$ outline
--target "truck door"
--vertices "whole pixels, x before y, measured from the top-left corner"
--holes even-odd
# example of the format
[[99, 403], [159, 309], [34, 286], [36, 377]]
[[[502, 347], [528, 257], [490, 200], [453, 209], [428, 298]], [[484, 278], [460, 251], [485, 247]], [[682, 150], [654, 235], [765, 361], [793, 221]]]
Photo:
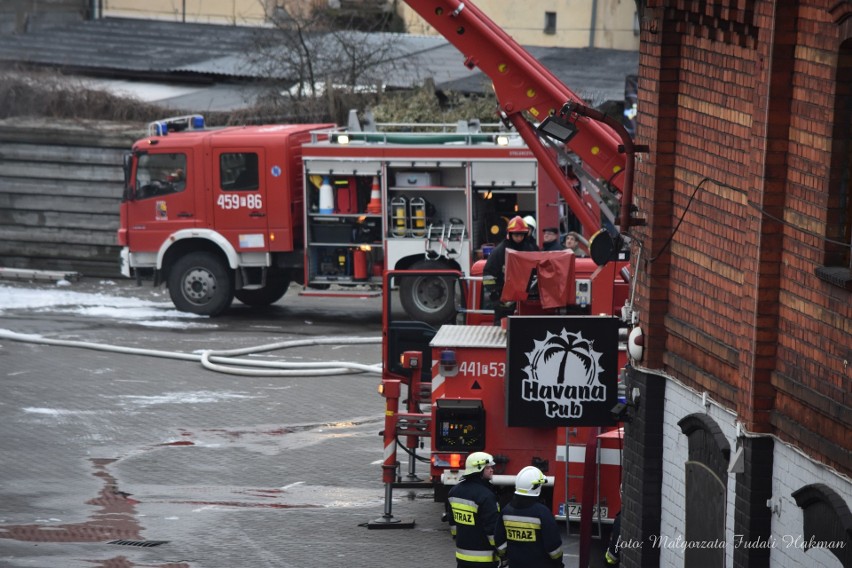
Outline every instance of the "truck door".
[[187, 164], [192, 164], [191, 151], [183, 149], [179, 151], [153, 152], [143, 152], [138, 155], [134, 181], [127, 205], [127, 226], [130, 230], [130, 245], [134, 251], [157, 251], [168, 236], [178, 230], [195, 227], [198, 219], [195, 209], [195, 191], [204, 185], [199, 172], [188, 169]]
[[214, 213], [215, 227], [239, 252], [257, 252], [268, 250], [267, 234], [268, 230], [265, 156], [262, 148], [229, 148], [227, 149], [214, 149]]

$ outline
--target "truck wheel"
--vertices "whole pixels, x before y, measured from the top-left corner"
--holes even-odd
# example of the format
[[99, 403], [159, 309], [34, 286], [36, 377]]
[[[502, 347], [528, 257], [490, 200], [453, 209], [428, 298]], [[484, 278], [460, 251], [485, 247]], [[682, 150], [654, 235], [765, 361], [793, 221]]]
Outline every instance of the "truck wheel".
[[178, 310], [202, 315], [217, 316], [230, 306], [234, 296], [234, 286], [233, 277], [228, 267], [214, 254], [207, 252], [193, 252], [178, 259], [170, 270], [168, 286], [171, 299]]
[[[406, 313], [413, 319], [437, 326], [441, 325], [449, 321], [455, 314], [455, 293], [453, 279], [445, 277], [421, 275], [414, 277], [402, 277], [400, 283], [400, 301]], [[411, 265], [410, 270], [453, 270], [452, 266], [444, 262], [428, 261], [421, 261]]]
[[267, 279], [266, 286], [260, 289], [242, 290], [237, 290], [235, 293], [236, 298], [244, 304], [251, 306], [267, 306], [273, 304], [284, 296], [290, 285], [290, 278], [288, 273], [284, 271], [274, 271], [270, 270], [267, 275]]

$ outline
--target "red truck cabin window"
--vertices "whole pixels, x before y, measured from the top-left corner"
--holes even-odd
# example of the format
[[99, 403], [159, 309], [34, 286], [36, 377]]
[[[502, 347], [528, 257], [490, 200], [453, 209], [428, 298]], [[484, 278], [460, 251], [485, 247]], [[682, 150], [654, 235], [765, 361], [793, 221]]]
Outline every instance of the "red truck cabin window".
[[259, 189], [258, 155], [255, 153], [223, 153], [220, 157], [220, 171], [221, 189], [224, 191], [250, 191]]
[[182, 153], [165, 153], [159, 154], [147, 153], [139, 156], [136, 174], [136, 199], [144, 199], [172, 194], [184, 191], [186, 187], [186, 174], [187, 156]]

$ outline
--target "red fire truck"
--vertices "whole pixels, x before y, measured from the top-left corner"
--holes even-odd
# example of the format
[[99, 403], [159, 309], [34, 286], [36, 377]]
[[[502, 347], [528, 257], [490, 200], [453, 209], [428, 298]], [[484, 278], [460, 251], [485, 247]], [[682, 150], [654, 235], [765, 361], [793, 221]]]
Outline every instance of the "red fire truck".
[[[484, 260], [476, 261], [468, 275], [457, 272], [429, 272], [430, 277], [443, 278], [459, 300], [453, 320], [437, 327], [402, 314], [391, 292], [383, 303], [383, 370], [378, 392], [385, 398], [382, 477], [385, 488], [385, 510], [383, 516], [368, 523], [370, 529], [409, 528], [414, 522], [393, 516], [393, 491], [430, 488], [437, 502], [445, 500], [450, 488], [460, 480], [468, 454], [487, 450], [497, 463], [493, 480], [502, 503], [510, 501], [516, 474], [527, 465], [536, 465], [550, 480], [542, 494], [558, 520], [579, 524], [581, 566], [587, 566], [594, 537], [605, 538], [621, 508], [623, 423], [633, 402], [625, 386], [629, 320], [623, 308], [629, 306], [631, 277], [626, 250], [604, 265], [566, 251], [542, 252], [507, 252], [505, 282], [499, 301], [515, 303], [515, 313], [494, 326], [495, 301], [483, 277]], [[405, 281], [423, 276], [414, 270], [385, 272], [385, 289], [403, 289]]]
[[[626, 325], [621, 318], [622, 307], [628, 302], [630, 279], [625, 255], [601, 267], [589, 258], [580, 258], [569, 251], [527, 253], [509, 252], [502, 300], [516, 302], [516, 311], [501, 326], [493, 325], [493, 300], [482, 280], [483, 261], [476, 262], [470, 275], [444, 272], [440, 275], [457, 288], [460, 299], [456, 321], [437, 328], [406, 317], [388, 294], [384, 306], [383, 376], [379, 391], [386, 400], [383, 477], [388, 499], [385, 517], [374, 522], [372, 528], [394, 527], [398, 523], [389, 509], [392, 488], [433, 487], [436, 500], [443, 500], [450, 486], [458, 482], [468, 453], [487, 450], [497, 460], [495, 483], [510, 495], [515, 474], [527, 465], [535, 465], [551, 478], [551, 489], [546, 494], [558, 519], [579, 521], [584, 507], [599, 524], [610, 524], [620, 509], [622, 407], [626, 399], [621, 375], [626, 364]], [[387, 272], [388, 286], [419, 276], [416, 272]], [[401, 471], [400, 450], [408, 454], [408, 471]], [[418, 475], [416, 463], [422, 461], [429, 474]]]
[[[124, 275], [151, 276], [156, 284], [166, 282], [174, 305], [181, 310], [216, 316], [229, 306], [234, 297], [249, 305], [267, 305], [281, 298], [292, 281], [306, 284], [303, 294], [368, 294], [381, 288], [383, 269], [456, 270], [468, 273], [473, 262], [503, 237], [506, 221], [514, 215], [533, 215], [540, 224], [557, 225], [566, 210], [555, 184], [517, 133], [466, 124], [448, 129], [426, 128], [419, 132], [358, 132], [326, 124], [252, 126], [208, 129], [199, 115], [153, 122], [148, 136], [134, 144], [126, 164], [127, 186], [121, 209], [120, 242]], [[444, 280], [426, 275], [405, 283], [400, 298], [410, 317], [434, 324], [444, 323], [452, 313], [454, 299]]]

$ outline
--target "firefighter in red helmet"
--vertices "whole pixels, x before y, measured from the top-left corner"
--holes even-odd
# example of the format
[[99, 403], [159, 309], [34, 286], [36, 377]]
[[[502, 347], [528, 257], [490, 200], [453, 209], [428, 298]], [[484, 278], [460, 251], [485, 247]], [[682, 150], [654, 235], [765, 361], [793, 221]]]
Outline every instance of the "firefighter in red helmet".
[[530, 228], [522, 217], [516, 216], [510, 220], [507, 226], [506, 239], [497, 245], [487, 259], [483, 272], [485, 293], [489, 294], [494, 306], [495, 313], [494, 320], [495, 325], [500, 325], [500, 320], [514, 311], [514, 303], [504, 303], [500, 301], [504, 282], [506, 248], [518, 251], [539, 251], [538, 247], [530, 237]]

